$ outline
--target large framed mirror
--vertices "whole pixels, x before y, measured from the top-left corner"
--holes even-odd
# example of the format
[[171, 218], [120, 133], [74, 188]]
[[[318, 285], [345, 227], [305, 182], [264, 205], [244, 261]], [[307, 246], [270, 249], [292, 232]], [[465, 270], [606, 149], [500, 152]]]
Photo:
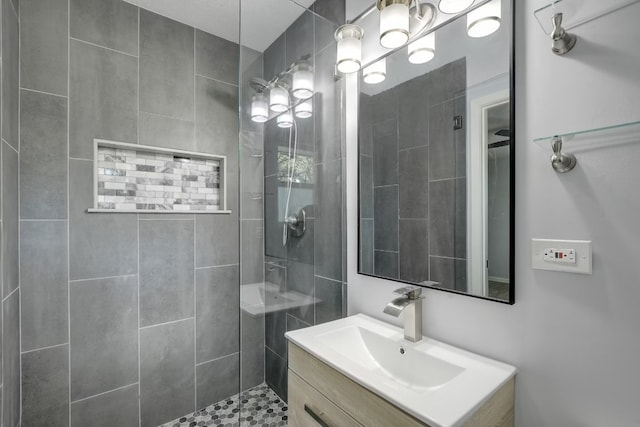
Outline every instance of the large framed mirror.
[[[359, 273], [512, 304], [514, 300], [514, 164], [514, 57], [513, 4], [512, 0], [450, 1], [420, 1], [436, 15], [429, 28], [403, 46], [393, 50], [380, 48], [378, 39], [379, 11], [363, 2], [364, 12], [352, 16], [353, 22], [365, 29], [362, 47], [363, 66], [359, 78], [358, 166], [359, 170]], [[444, 13], [446, 3], [468, 5], [463, 11]], [[419, 47], [422, 55], [412, 56]], [[489, 23], [482, 31], [477, 27]]]

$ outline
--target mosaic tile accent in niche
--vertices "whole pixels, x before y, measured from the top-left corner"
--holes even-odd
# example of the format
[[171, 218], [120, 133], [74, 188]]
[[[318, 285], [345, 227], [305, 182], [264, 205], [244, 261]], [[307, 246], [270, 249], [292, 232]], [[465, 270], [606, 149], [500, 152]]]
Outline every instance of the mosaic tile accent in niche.
[[169, 151], [149, 151], [150, 147], [139, 147], [102, 145], [97, 143], [97, 209], [157, 211], [169, 212], [174, 211], [213, 211], [224, 210], [222, 188], [223, 161], [219, 158], [200, 157], [196, 155], [175, 154]]

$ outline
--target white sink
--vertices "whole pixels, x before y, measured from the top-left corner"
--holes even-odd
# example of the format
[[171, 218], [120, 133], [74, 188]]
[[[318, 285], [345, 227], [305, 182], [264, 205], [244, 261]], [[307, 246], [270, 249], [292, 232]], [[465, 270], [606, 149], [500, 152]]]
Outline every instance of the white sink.
[[241, 309], [253, 316], [257, 316], [272, 312], [310, 305], [320, 301], [318, 299], [293, 291], [287, 291], [281, 292], [278, 285], [268, 282], [257, 283], [242, 285], [240, 289], [240, 301]]
[[383, 397], [417, 418], [435, 427], [459, 426], [497, 390], [514, 376], [516, 371], [514, 367], [446, 344], [426, 337], [418, 343], [405, 341], [402, 329], [361, 314], [331, 322], [286, 333], [288, 339], [363, 386]]

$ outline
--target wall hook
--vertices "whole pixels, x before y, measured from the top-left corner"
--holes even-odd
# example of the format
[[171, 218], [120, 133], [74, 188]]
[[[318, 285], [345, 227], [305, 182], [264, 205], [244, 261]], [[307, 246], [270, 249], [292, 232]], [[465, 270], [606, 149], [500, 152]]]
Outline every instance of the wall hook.
[[561, 26], [563, 17], [563, 13], [555, 13], [552, 18], [553, 30], [551, 34], [552, 42], [552, 52], [557, 55], [563, 55], [569, 52], [575, 45], [577, 38], [575, 35], [566, 32]]
[[553, 151], [553, 155], [551, 157], [551, 165], [555, 171], [561, 173], [565, 173], [571, 171], [575, 166], [577, 162], [575, 156], [570, 153], [562, 153], [562, 138], [558, 136], [554, 136], [551, 141]]

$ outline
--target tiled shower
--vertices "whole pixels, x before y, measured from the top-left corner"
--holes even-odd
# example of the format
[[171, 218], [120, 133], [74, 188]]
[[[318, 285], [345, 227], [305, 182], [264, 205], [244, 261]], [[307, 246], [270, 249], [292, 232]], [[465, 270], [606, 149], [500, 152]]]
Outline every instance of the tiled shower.
[[[342, 132], [342, 81], [334, 77], [335, 48], [332, 33], [344, 19], [344, 1], [319, 0], [308, 9], [284, 0], [293, 17], [267, 49], [260, 51], [243, 45], [245, 3], [238, 18], [239, 44], [121, 0], [2, 0], [2, 401], [2, 426], [156, 426], [175, 421], [214, 420], [228, 413], [240, 425], [259, 415], [251, 403], [263, 399], [278, 410], [270, 422], [286, 423], [286, 331], [335, 319], [346, 314], [343, 216], [344, 138]], [[162, 167], [144, 163], [143, 153], [153, 148], [224, 157], [226, 213], [194, 213], [199, 203], [186, 203], [185, 213], [148, 213], [151, 204], [136, 199], [157, 176], [140, 175], [111, 188], [115, 212], [87, 212], [97, 204], [95, 139], [142, 146], [138, 171], [158, 174], [177, 167], [168, 159]], [[253, 77], [269, 78], [303, 55], [313, 59], [315, 72], [314, 116], [298, 122], [301, 163], [306, 164], [309, 180], [292, 186], [291, 209], [306, 208], [308, 226], [304, 235], [282, 244], [282, 182], [278, 169], [289, 135], [270, 121], [262, 125], [251, 122], [246, 110], [253, 92], [246, 82]], [[295, 308], [248, 313], [241, 302], [245, 285], [263, 291], [270, 286], [309, 297], [312, 302]], [[168, 201], [178, 197], [159, 190]]]

